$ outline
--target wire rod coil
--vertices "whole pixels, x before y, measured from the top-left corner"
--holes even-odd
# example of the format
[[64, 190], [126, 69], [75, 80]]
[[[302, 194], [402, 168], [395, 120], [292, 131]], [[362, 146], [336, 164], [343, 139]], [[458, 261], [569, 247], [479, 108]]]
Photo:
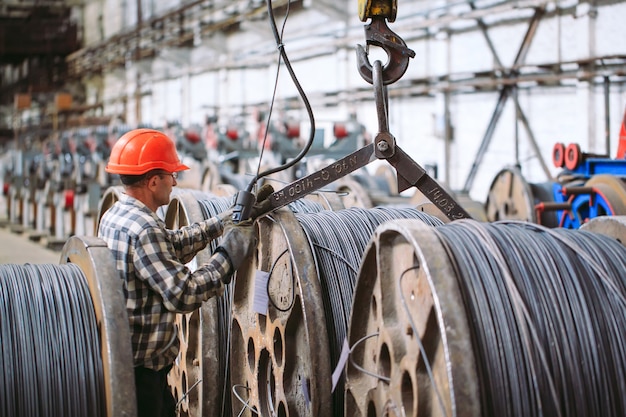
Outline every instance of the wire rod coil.
[[455, 271], [431, 226], [415, 220], [394, 220], [378, 227], [365, 251], [355, 286], [351, 315], [348, 330], [348, 342], [351, 352], [349, 361], [346, 367], [345, 414], [351, 416], [381, 416], [390, 414], [412, 416], [452, 416], [481, 417], [475, 363], [471, 346], [470, 327], [463, 309], [462, 298], [456, 282]]
[[[201, 308], [195, 312], [180, 316], [179, 329], [179, 337], [181, 341], [181, 353], [177, 362], [169, 376], [169, 381], [180, 404], [180, 414], [185, 415], [202, 415], [206, 414], [226, 416], [231, 414], [229, 351], [231, 311], [233, 284], [228, 284], [222, 297], [215, 297], [205, 302]], [[234, 195], [224, 196], [217, 196], [212, 193], [189, 189], [181, 189], [172, 199], [167, 207], [165, 218], [166, 227], [173, 229], [211, 218], [229, 209], [234, 204]], [[205, 250], [198, 253], [187, 265], [193, 270], [207, 261], [220, 243], [220, 238], [210, 243]], [[322, 206], [315, 201], [301, 200], [289, 205], [290, 210], [298, 212], [310, 212], [322, 210]]]
[[[178, 327], [181, 344], [181, 352], [177, 361], [168, 378], [175, 396], [179, 401], [179, 412], [183, 415], [202, 415], [206, 414], [226, 416], [231, 413], [231, 404], [229, 366], [229, 351], [232, 291], [232, 283], [225, 288], [223, 296], [211, 298], [197, 311], [179, 317]], [[234, 195], [217, 196], [212, 193], [190, 189], [177, 189], [165, 211], [164, 220], [168, 228], [174, 229], [213, 217], [229, 209], [234, 204]], [[188, 262], [188, 267], [193, 270], [207, 261], [220, 243], [221, 238], [215, 240]], [[301, 200], [288, 205], [291, 210], [297, 212], [309, 212], [320, 211], [323, 207], [317, 201]]]
[[[222, 297], [213, 297], [203, 303], [202, 307], [191, 313], [178, 315], [177, 322], [180, 351], [177, 361], [168, 376], [168, 382], [178, 403], [179, 416], [213, 415], [230, 416], [229, 396], [223, 394], [228, 391], [227, 378], [227, 365], [228, 361], [226, 344], [229, 326], [224, 323], [228, 320], [227, 298], [230, 290], [228, 285]], [[175, 229], [208, 219], [228, 209], [233, 203], [233, 197], [218, 197], [211, 193], [188, 189], [180, 189], [172, 197], [165, 211], [164, 220], [168, 229]], [[188, 268], [192, 271], [207, 262], [218, 244], [219, 239], [212, 242], [187, 263]]]
[[[422, 218], [437, 225], [443, 222], [415, 209], [381, 208], [372, 209], [351, 208], [335, 212], [326, 210], [314, 213], [295, 213], [281, 210], [260, 222], [260, 240], [257, 255], [253, 261], [238, 273], [233, 304], [233, 344], [231, 360], [234, 386], [249, 388], [234, 402], [233, 412], [245, 415], [343, 415], [342, 395], [331, 391], [332, 368], [337, 362], [342, 345], [350, 309], [353, 282], [358, 270], [362, 251], [377, 225], [386, 221], [402, 217]], [[257, 312], [253, 301], [261, 290], [268, 295], [266, 314]], [[268, 272], [267, 283], [260, 289], [256, 285], [256, 275], [259, 270]]]
[[0, 265], [0, 306], [2, 313], [0, 328], [3, 374], [0, 390], [0, 408], [5, 416], [56, 416], [67, 415], [112, 416], [136, 416], [136, 404], [129, 330], [119, 277], [114, 272], [111, 256], [103, 242], [93, 238], [80, 238], [72, 237], [65, 245], [61, 259], [62, 265]]
[[[440, 220], [416, 209], [408, 208], [377, 207], [369, 210], [353, 207], [339, 212], [324, 212], [311, 216], [296, 216], [308, 238], [315, 257], [322, 289], [327, 329], [329, 336], [331, 364], [336, 365], [339, 361], [344, 341], [347, 337], [347, 330], [352, 307], [354, 288], [363, 252], [378, 226], [388, 221], [405, 218], [417, 219], [429, 225], [442, 225]], [[340, 416], [343, 412], [343, 378], [341, 378], [333, 394], [334, 400], [334, 416]]]
[[136, 398], [134, 380], [133, 358], [125, 299], [120, 278], [116, 271], [113, 256], [103, 240], [95, 237], [72, 236], [65, 244], [60, 255], [60, 264], [74, 264], [80, 267], [87, 282], [95, 311], [104, 367], [105, 391], [108, 417], [121, 416], [132, 417], [136, 415]]
[[[381, 227], [367, 251], [357, 286], [349, 340], [353, 351], [348, 369], [346, 410], [349, 415], [383, 416], [392, 408], [402, 409], [402, 415], [493, 416], [622, 416], [626, 409], [626, 351], [624, 344], [626, 333], [626, 248], [614, 238], [582, 230], [550, 229], [534, 224], [510, 221], [487, 224], [464, 220], [433, 228], [426, 228], [407, 222]], [[385, 262], [391, 256], [410, 261], [395, 265]], [[376, 267], [375, 275], [365, 267]], [[458, 295], [455, 300], [448, 297], [452, 292]]]

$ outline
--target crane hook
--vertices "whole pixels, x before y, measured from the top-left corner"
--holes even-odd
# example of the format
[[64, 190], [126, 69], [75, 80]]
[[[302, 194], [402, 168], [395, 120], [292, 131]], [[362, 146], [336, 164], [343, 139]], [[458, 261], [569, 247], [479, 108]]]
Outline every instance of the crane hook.
[[372, 66], [369, 61], [368, 52], [370, 45], [378, 46], [384, 50], [388, 57], [388, 63], [383, 67], [382, 74], [383, 85], [392, 84], [401, 78], [407, 70], [409, 63], [409, 59], [415, 57], [415, 52], [406, 46], [405, 41], [401, 38], [388, 27], [385, 18], [379, 17], [372, 17], [372, 22], [364, 26], [366, 42], [366, 48], [357, 44], [357, 59], [359, 72], [365, 81], [373, 85]]

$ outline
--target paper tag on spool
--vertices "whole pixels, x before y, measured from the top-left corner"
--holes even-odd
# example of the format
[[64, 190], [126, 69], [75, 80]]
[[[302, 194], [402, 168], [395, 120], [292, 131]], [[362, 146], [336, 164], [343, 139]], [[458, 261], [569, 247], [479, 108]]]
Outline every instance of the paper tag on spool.
[[263, 315], [267, 315], [267, 310], [269, 303], [269, 299], [267, 289], [267, 285], [269, 278], [269, 272], [257, 270], [255, 276], [255, 283], [253, 303], [253, 311], [259, 314]]

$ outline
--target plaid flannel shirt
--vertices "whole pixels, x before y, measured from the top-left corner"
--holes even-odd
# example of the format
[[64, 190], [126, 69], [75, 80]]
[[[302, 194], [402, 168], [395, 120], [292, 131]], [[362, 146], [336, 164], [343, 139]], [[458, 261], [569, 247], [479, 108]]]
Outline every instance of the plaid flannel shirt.
[[219, 252], [212, 255], [209, 262], [192, 272], [185, 265], [212, 240], [218, 238], [223, 232], [222, 222], [216, 217], [175, 230], [168, 230], [162, 220], [144, 204], [136, 199], [124, 194], [101, 218], [99, 227], [98, 236], [104, 240], [112, 253], [123, 284], [123, 288], [130, 325], [131, 338], [135, 365], [158, 370], [174, 362], [180, 348], [175, 327], [175, 314], [192, 312], [211, 296], [223, 294], [224, 289], [220, 277], [233, 271], [226, 256]]

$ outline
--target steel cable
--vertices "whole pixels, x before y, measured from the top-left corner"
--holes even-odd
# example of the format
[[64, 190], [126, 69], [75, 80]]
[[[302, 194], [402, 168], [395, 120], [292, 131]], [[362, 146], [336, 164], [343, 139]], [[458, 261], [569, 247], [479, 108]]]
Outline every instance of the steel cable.
[[483, 412], [487, 416], [623, 416], [626, 412], [626, 350], [624, 344], [626, 333], [626, 278], [625, 273], [626, 248], [610, 237], [578, 230], [548, 229], [536, 224], [517, 222], [499, 222], [490, 224], [459, 220], [435, 230], [454, 264], [472, 332]]
[[[232, 282], [225, 287], [224, 295], [217, 298], [218, 324], [218, 333], [224, 336], [223, 343], [218, 344], [219, 352], [220, 374], [224, 376], [222, 394], [222, 416], [230, 415], [231, 411], [231, 398], [228, 394], [228, 388], [230, 385], [229, 365], [230, 341], [230, 326], [232, 318], [232, 307], [234, 292], [234, 282]], [[202, 214], [204, 219], [208, 219], [221, 213], [229, 209], [234, 203], [234, 196], [226, 197], [218, 197], [207, 193], [191, 190], [189, 192], [194, 196], [200, 205]], [[318, 212], [323, 209], [321, 205], [317, 203], [303, 199], [289, 204], [288, 208], [294, 212], [299, 213], [307, 213]], [[213, 253], [220, 244], [221, 237], [211, 242], [209, 246], [210, 253]]]
[[[224, 294], [216, 299], [218, 318], [218, 334], [225, 336], [218, 344], [219, 364], [219, 374], [224, 376], [221, 389], [222, 394], [221, 415], [225, 417], [231, 415], [231, 397], [229, 393], [230, 382], [229, 363], [230, 324], [232, 316], [231, 308], [233, 295], [234, 295], [233, 282], [225, 286]], [[200, 205], [202, 214], [205, 220], [217, 215], [229, 209], [234, 204], [234, 197], [217, 197], [213, 195], [204, 193], [196, 192], [194, 195]], [[221, 240], [221, 237], [212, 241], [208, 248], [211, 254], [217, 249]]]
[[[337, 364], [343, 342], [347, 334], [347, 326], [351, 312], [352, 296], [362, 254], [376, 227], [386, 221], [401, 218], [413, 218], [420, 219], [429, 225], [441, 225], [442, 221], [419, 210], [411, 208], [395, 208], [379, 207], [371, 209], [352, 208], [335, 212], [324, 210], [322, 205], [302, 198], [288, 205], [301, 225], [309, 241], [318, 271], [323, 293], [322, 297], [326, 314], [331, 352], [331, 362]], [[195, 191], [194, 195], [202, 209], [203, 217], [208, 218], [220, 213], [233, 205], [233, 199], [210, 196]], [[233, 293], [232, 283], [228, 285], [223, 297], [218, 298], [220, 335], [224, 333], [226, 342], [230, 340], [231, 309]], [[228, 346], [223, 346], [221, 351], [225, 387], [230, 386], [230, 377], [228, 373]], [[335, 415], [343, 415], [343, 397], [342, 388], [337, 388], [334, 393]], [[285, 254], [280, 252], [272, 262], [276, 262]], [[219, 239], [212, 244], [211, 253], [219, 243]], [[229, 396], [225, 395], [223, 401], [229, 401]], [[295, 288], [297, 284], [293, 283], [291, 288]], [[270, 303], [274, 303], [270, 296]], [[271, 279], [271, 270], [268, 285]]]
[[103, 367], [96, 315], [86, 279], [78, 266], [72, 264], [58, 265], [8, 265], [0, 265], [0, 305], [2, 316], [0, 323], [0, 346], [3, 368], [2, 384], [0, 388], [0, 409], [3, 416], [52, 416], [79, 415], [100, 416], [106, 414]]
[[[436, 226], [441, 225], [442, 221], [419, 210], [411, 208], [398, 208], [378, 207], [371, 209], [353, 208], [336, 211], [324, 211], [313, 214], [295, 214], [307, 237], [314, 257], [322, 292], [322, 298], [330, 347], [330, 362], [335, 367], [339, 360], [347, 332], [352, 305], [352, 300], [361, 258], [376, 228], [384, 222], [395, 219], [408, 218], [418, 219], [429, 225]], [[333, 394], [333, 407], [335, 416], [343, 416], [344, 377], [341, 377]]]

